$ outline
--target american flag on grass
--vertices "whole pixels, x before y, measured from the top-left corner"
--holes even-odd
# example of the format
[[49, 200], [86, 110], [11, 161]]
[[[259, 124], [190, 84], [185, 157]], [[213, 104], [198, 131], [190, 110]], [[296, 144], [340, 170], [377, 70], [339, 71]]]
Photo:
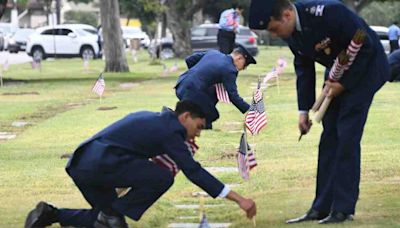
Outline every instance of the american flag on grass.
[[217, 83], [219, 84], [215, 84], [217, 97], [218, 100], [225, 103], [230, 103], [230, 101], [228, 93], [225, 89], [222, 83]]
[[257, 164], [254, 153], [251, 149], [247, 142], [245, 135], [245, 133], [242, 133], [242, 134], [239, 147], [237, 156], [238, 168], [240, 176], [244, 179], [249, 179], [249, 171], [255, 167], [257, 166]]
[[93, 92], [100, 96], [100, 98], [103, 94], [105, 89], [105, 82], [104, 77], [102, 72], [96, 81], [92, 89], [92, 93]]
[[200, 223], [198, 228], [211, 228], [207, 220], [205, 213], [203, 213], [202, 216]]
[[257, 90], [256, 91], [253, 96], [253, 100], [249, 110], [247, 114], [246, 113], [245, 122], [246, 128], [250, 131], [252, 135], [258, 134], [263, 127], [267, 124], [267, 119], [265, 109], [264, 107], [263, 96], [260, 86], [260, 81], [259, 81]]
[[276, 68], [274, 66], [271, 71], [266, 74], [263, 80], [263, 84], [265, 84], [270, 80], [278, 77], [278, 72]]
[[[178, 173], [180, 169], [179, 168], [175, 162], [166, 154], [162, 154], [155, 157], [151, 158], [152, 161], [158, 165], [165, 168], [170, 170], [174, 176]], [[184, 143], [188, 146], [189, 151], [192, 153], [193, 157], [194, 155], [199, 148], [195, 142], [194, 140], [189, 140]]]
[[2, 69], [4, 70], [2, 71], [8, 71], [9, 67], [9, 62], [7, 58], [3, 63]]

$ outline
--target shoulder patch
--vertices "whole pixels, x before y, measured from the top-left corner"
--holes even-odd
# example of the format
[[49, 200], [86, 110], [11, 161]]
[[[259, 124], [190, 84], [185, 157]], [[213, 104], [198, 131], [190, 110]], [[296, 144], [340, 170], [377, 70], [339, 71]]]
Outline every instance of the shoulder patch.
[[323, 12], [325, 5], [317, 5], [315, 8], [315, 13], [314, 11], [315, 15], [316, 16], [322, 16], [323, 14]]
[[310, 13], [311, 15], [318, 16], [323, 16], [323, 13], [325, 5], [315, 5], [317, 6], [312, 6], [308, 8], [305, 9], [305, 11]]

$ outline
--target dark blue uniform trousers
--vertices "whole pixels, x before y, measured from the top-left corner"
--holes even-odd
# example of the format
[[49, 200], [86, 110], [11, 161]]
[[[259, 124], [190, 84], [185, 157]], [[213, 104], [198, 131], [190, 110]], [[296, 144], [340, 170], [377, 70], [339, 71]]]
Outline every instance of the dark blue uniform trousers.
[[360, 92], [356, 91], [347, 91], [338, 97], [333, 99], [323, 119], [323, 132], [320, 139], [319, 149], [316, 194], [312, 208], [319, 211], [328, 213], [331, 211], [341, 212], [349, 214], [354, 214], [355, 208], [359, 193], [360, 171], [360, 143], [369, 110], [374, 94], [373, 92]]
[[[92, 209], [83, 210], [65, 209], [59, 209], [59, 223], [63, 226], [92, 227], [97, 217], [99, 211], [107, 212], [112, 211], [125, 215], [134, 220], [139, 220], [143, 213], [164, 193], [172, 186], [174, 179], [172, 173], [168, 170], [157, 165], [152, 162], [145, 159], [134, 159], [129, 162], [118, 165], [115, 171], [107, 172], [84, 170], [80, 169], [73, 166], [68, 168], [67, 171], [87, 201], [92, 207]], [[125, 196], [118, 198], [114, 188], [126, 188], [128, 187], [132, 188]]]

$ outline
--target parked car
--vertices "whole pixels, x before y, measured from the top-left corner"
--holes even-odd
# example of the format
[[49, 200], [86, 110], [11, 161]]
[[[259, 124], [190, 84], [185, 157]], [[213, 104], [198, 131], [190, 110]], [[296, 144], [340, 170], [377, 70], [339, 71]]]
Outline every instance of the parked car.
[[149, 36], [138, 27], [122, 26], [121, 27], [122, 31], [122, 35], [125, 43], [129, 48], [130, 44], [130, 40], [133, 39], [139, 39], [140, 41], [140, 45], [145, 48], [148, 48], [150, 41]]
[[[217, 44], [218, 24], [202, 24], [191, 29], [191, 44], [193, 52], [203, 51], [211, 49], [219, 49]], [[251, 31], [248, 27], [240, 26], [239, 28], [239, 32], [236, 36], [235, 45], [245, 47], [249, 51], [251, 55], [255, 56], [258, 54], [257, 39], [257, 35]], [[149, 48], [149, 52], [153, 55], [163, 58], [171, 58], [175, 56], [173, 48], [173, 38], [164, 38], [159, 42], [153, 41]], [[161, 51], [160, 48], [160, 42], [161, 44]]]
[[17, 53], [20, 51], [25, 51], [26, 47], [27, 40], [29, 36], [35, 32], [35, 30], [33, 29], [18, 29], [15, 34], [9, 39], [8, 44], [8, 51], [11, 53]]
[[388, 28], [383, 26], [370, 26], [371, 29], [375, 31], [378, 35], [380, 39], [382, 45], [384, 49], [386, 54], [388, 55], [390, 52], [390, 44], [388, 36]]
[[4, 34], [0, 29], [0, 51], [3, 51], [4, 49]]
[[13, 25], [10, 23], [0, 23], [0, 31], [2, 32], [3, 36], [3, 50], [7, 50], [8, 46], [9, 39], [12, 37], [15, 32], [19, 29], [18, 27]]
[[65, 24], [67, 25], [63, 25], [49, 26], [38, 28], [35, 33], [28, 37], [26, 53], [36, 59], [44, 59], [50, 56], [61, 57], [71, 57], [94, 58], [98, 57], [100, 53], [99, 54], [98, 36], [86, 31], [82, 28], [78, 26]]

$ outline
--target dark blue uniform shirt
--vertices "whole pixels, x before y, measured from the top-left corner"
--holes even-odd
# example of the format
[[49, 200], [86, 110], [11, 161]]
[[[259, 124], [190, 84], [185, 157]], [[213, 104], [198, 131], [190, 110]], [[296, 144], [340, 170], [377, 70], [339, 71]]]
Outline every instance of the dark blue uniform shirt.
[[209, 94], [212, 98], [210, 102], [216, 103], [217, 99], [211, 87], [215, 84], [222, 83], [228, 93], [230, 101], [244, 114], [249, 108], [249, 104], [240, 97], [237, 90], [236, 80], [238, 75], [238, 71], [234, 65], [232, 57], [215, 50], [196, 53], [186, 58], [186, 62], [189, 69], [180, 76], [176, 85], [176, 92], [178, 97], [183, 96], [188, 90], [199, 91]]
[[142, 111], [143, 112], [132, 113], [107, 127], [83, 143], [77, 148], [69, 162], [67, 169], [71, 167], [81, 170], [93, 170], [101, 172], [111, 172], [117, 169], [120, 164], [136, 159], [148, 159], [161, 154], [166, 154], [172, 158], [185, 175], [190, 180], [204, 190], [213, 197], [217, 197], [224, 188], [223, 184], [204, 169], [193, 158], [191, 153], [185, 143], [186, 139], [186, 130], [173, 111], [165, 111], [161, 113]]

